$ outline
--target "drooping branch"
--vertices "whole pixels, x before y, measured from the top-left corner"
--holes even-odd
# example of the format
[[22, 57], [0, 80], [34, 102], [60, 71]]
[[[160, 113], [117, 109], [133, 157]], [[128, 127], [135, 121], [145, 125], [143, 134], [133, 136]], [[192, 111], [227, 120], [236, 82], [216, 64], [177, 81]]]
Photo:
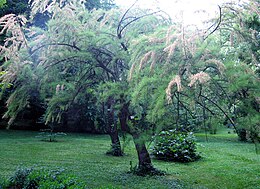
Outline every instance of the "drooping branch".
[[[116, 55], [115, 54], [109, 50], [102, 47], [96, 47], [92, 46], [89, 48], [89, 52], [90, 50], [97, 58], [103, 55], [104, 55], [110, 59], [111, 61], [112, 59], [112, 57]], [[108, 62], [110, 62], [109, 60]]]
[[31, 57], [34, 53], [42, 48], [49, 46], [67, 46], [73, 49], [76, 49], [77, 51], [81, 51], [81, 49], [75, 45], [73, 45], [65, 43], [48, 43], [50, 44], [45, 44], [40, 46], [35, 49], [30, 51], [30, 55]]
[[52, 67], [61, 63], [64, 62], [68, 61], [73, 60], [78, 57], [76, 56], [71, 56], [73, 57], [69, 57], [58, 61], [51, 64], [45, 66], [44, 69], [49, 69], [47, 68]]
[[[75, 92], [74, 93], [72, 98], [69, 104], [71, 105], [75, 100], [77, 96], [81, 91], [82, 89], [87, 88], [93, 85], [94, 84], [95, 84], [94, 80], [93, 82], [91, 78], [93, 78], [95, 76], [95, 72], [91, 69], [93, 68], [91, 68], [87, 70], [85, 74], [83, 74], [83, 76], [78, 80], [76, 84], [78, 85], [81, 80], [82, 82], [84, 78], [84, 81], [92, 81], [88, 83], [86, 83], [83, 85], [79, 85]], [[86, 75], [89, 74], [88, 76]]]
[[[137, 16], [139, 17], [132, 16], [126, 17], [129, 12], [138, 1], [139, 0], [136, 0], [125, 12], [121, 18], [118, 24], [117, 29], [117, 35], [118, 39], [122, 39], [122, 34], [125, 29], [131, 24], [145, 17], [153, 15], [158, 13], [162, 11], [161, 10], [157, 11], [142, 15], [143, 16]], [[128, 50], [127, 45], [126, 47], [125, 43], [121, 42], [121, 44], [122, 48], [126, 51]], [[123, 23], [128, 20], [130, 20], [125, 24], [123, 24]]]
[[[120, 39], [121, 39], [122, 36], [121, 35], [120, 27], [121, 27], [122, 22], [131, 17], [125, 18], [127, 14], [133, 7], [138, 1], [139, 0], [136, 0], [125, 12], [119, 22], [117, 29], [117, 33], [118, 37], [120, 36], [119, 40]], [[133, 18], [135, 18], [134, 16]]]
[[232, 117], [231, 119], [224, 110], [216, 103], [214, 101], [203, 95], [199, 95], [204, 98], [210, 102], [215, 106], [223, 113], [233, 126], [236, 131], [238, 131], [233, 120], [232, 121]]
[[[194, 101], [202, 107], [204, 108], [214, 116], [215, 114], [215, 113], [203, 104], [199, 101], [195, 99], [193, 99]], [[178, 93], [186, 97], [191, 98], [189, 96], [181, 92]]]
[[[90, 78], [92, 82], [93, 79], [95, 75], [96, 77], [96, 74], [92, 67], [91, 67], [86, 70], [88, 71], [84, 71], [86, 72], [80, 77], [76, 83], [77, 84], [78, 84], [83, 81], [88, 81]], [[94, 80], [93, 83], [95, 83]]]
[[227, 98], [230, 104], [231, 102], [232, 101], [230, 97], [224, 89], [218, 82], [213, 79], [211, 81], [216, 87], [220, 88], [223, 93], [226, 98], [227, 96]]
[[148, 16], [150, 16], [158, 13], [162, 11], [156, 11], [148, 14], [147, 14], [137, 17], [136, 17], [132, 20], [128, 22], [128, 23], [121, 27], [119, 26], [121, 26], [122, 22], [118, 24], [120, 24], [118, 27], [120, 28], [118, 33], [117, 33], [120, 40], [122, 37], [122, 33], [125, 28], [134, 22]]
[[[179, 102], [181, 106], [182, 107], [188, 112], [193, 119], [195, 119], [195, 117], [192, 112], [188, 109], [184, 103], [183, 101], [182, 103], [181, 99]], [[174, 93], [174, 95], [177, 99], [176, 93]], [[179, 92], [178, 94], [180, 94]]]
[[217, 67], [210, 65], [208, 65], [201, 71], [205, 72], [207, 69], [212, 68], [218, 72], [218, 74], [222, 74], [221, 73]]
[[[207, 36], [203, 38], [205, 40], [218, 29], [222, 21], [222, 10], [220, 6], [218, 4], [219, 12], [219, 17], [218, 22], [216, 26]], [[206, 33], [216, 24], [214, 23], [213, 25], [209, 27], [207, 31], [204, 33]]]
[[97, 60], [98, 64], [99, 67], [106, 71], [106, 73], [107, 73], [111, 74], [114, 80], [117, 80], [117, 78], [114, 72], [105, 65], [104, 65], [102, 61]]
[[[98, 64], [97, 66], [103, 69], [106, 73], [109, 78], [109, 74], [111, 75], [114, 81], [118, 80], [117, 74], [116, 73], [116, 69], [114, 70], [109, 68], [108, 65], [113, 62], [114, 53], [104, 48], [90, 47], [90, 49], [89, 49], [93, 54]], [[103, 57], [105, 56], [106, 58]]]

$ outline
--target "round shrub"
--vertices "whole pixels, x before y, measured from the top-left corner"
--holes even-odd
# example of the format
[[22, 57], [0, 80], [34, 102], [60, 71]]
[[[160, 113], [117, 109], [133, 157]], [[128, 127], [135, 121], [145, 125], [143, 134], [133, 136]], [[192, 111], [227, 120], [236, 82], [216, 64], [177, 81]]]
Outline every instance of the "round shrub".
[[156, 158], [162, 160], [168, 161], [185, 162], [192, 162], [197, 160], [201, 158], [201, 157], [196, 151], [196, 144], [195, 137], [192, 132], [189, 133], [179, 132], [175, 130], [170, 130], [168, 131], [163, 131], [158, 134], [155, 138], [155, 142], [153, 147], [152, 150], [152, 155]]
[[15, 173], [9, 180], [9, 182], [5, 188], [15, 188], [19, 189], [20, 188], [33, 189], [37, 188], [44, 189], [67, 189], [65, 188], [74, 189], [85, 189], [86, 185], [84, 181], [78, 178], [74, 175], [68, 174], [62, 169], [51, 170], [44, 168], [19, 168]]

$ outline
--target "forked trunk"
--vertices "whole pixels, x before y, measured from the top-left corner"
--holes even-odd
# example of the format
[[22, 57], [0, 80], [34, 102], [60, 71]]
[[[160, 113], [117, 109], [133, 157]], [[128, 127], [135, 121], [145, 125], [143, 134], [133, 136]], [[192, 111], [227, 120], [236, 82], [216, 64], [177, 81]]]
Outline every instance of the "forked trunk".
[[120, 101], [123, 101], [121, 102], [123, 105], [120, 111], [118, 117], [119, 115], [119, 118], [121, 129], [123, 132], [129, 132], [129, 128], [127, 124], [127, 122], [129, 114], [129, 102], [127, 103], [125, 103], [124, 99]]
[[107, 121], [108, 133], [111, 139], [111, 148], [107, 153], [107, 154], [115, 156], [122, 156], [123, 154], [121, 147], [120, 140], [118, 135], [117, 122], [116, 124], [115, 113], [113, 107], [113, 105], [114, 103], [112, 98], [111, 97], [108, 101], [108, 116]]
[[[128, 124], [127, 123], [129, 116], [130, 116], [129, 107], [130, 102], [125, 102], [125, 100], [121, 98], [121, 102], [123, 105], [121, 111], [120, 109], [119, 117], [121, 128], [121, 130], [128, 133], [132, 135], [136, 150], [138, 157], [138, 165], [137, 169], [133, 169], [133, 167], [132, 166], [130, 172], [141, 176], [150, 175], [163, 175], [164, 173], [160, 171], [159, 171], [153, 167], [150, 156], [145, 144], [145, 140], [142, 138], [142, 134], [138, 132], [131, 130]], [[136, 121], [132, 120], [132, 123], [136, 126], [138, 126], [134, 124], [137, 124]]]
[[115, 156], [122, 156], [123, 154], [121, 147], [120, 140], [118, 134], [117, 128], [112, 128], [114, 127], [113, 124], [110, 128], [109, 137], [110, 135], [111, 141], [111, 148], [107, 153], [107, 154]]

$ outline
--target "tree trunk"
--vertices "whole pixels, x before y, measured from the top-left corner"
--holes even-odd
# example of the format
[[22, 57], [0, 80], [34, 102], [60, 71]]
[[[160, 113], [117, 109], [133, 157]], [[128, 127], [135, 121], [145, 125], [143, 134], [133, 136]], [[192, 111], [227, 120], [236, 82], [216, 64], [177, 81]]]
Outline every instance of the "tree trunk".
[[255, 150], [257, 155], [258, 154], [259, 156], [260, 152], [260, 138], [257, 132], [255, 132], [251, 131], [251, 136], [252, 140], [255, 145]]
[[[138, 165], [137, 169], [131, 167], [130, 173], [131, 172], [140, 176], [151, 175], [163, 175], [164, 173], [160, 171], [159, 171], [153, 167], [150, 156], [145, 144], [145, 140], [142, 137], [142, 133], [140, 132], [131, 130], [131, 129], [127, 123], [128, 120], [130, 115], [131, 115], [129, 111], [129, 106], [130, 102], [125, 102], [125, 100], [121, 98], [121, 102], [123, 105], [120, 111], [119, 116], [120, 124], [122, 131], [123, 131], [132, 135], [138, 157]], [[138, 125], [136, 121], [135, 120], [131, 120], [134, 125], [134, 127], [138, 127]]]
[[123, 154], [121, 147], [120, 140], [118, 135], [117, 122], [116, 124], [115, 113], [113, 107], [114, 102], [112, 98], [109, 98], [107, 105], [108, 106], [107, 115], [108, 113], [107, 121], [108, 133], [111, 139], [111, 148], [107, 153], [107, 154], [115, 156], [122, 156]]
[[135, 145], [136, 150], [137, 152], [138, 158], [139, 164], [138, 162], [138, 167], [136, 170], [132, 170], [133, 173], [139, 175], [139, 176], [154, 175], [164, 175], [164, 173], [154, 168], [152, 164], [150, 156], [145, 144], [145, 140], [142, 139], [140, 133], [132, 133], [133, 138]]
[[121, 110], [120, 111], [118, 117], [119, 115], [119, 118], [121, 129], [123, 132], [129, 132], [129, 128], [127, 124], [127, 122], [129, 115], [129, 102], [127, 103], [123, 100], [125, 99], [121, 100], [122, 106]]
[[111, 139], [111, 148], [107, 153], [107, 154], [115, 156], [122, 156], [123, 154], [122, 150], [121, 149], [120, 138], [119, 140], [118, 132], [116, 126], [112, 125], [110, 125], [110, 128], [109, 135]]
[[138, 156], [139, 164], [138, 163], [139, 168], [149, 168], [153, 167], [152, 164], [150, 156], [148, 151], [145, 145], [145, 143], [143, 139], [142, 140], [140, 134], [135, 133], [135, 134], [131, 135], [133, 136], [133, 138], [135, 146]]

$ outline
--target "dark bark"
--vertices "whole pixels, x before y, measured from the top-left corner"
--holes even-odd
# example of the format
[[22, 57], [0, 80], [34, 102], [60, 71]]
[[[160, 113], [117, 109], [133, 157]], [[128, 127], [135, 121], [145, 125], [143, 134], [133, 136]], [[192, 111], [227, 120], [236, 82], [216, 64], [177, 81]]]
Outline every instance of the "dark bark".
[[148, 151], [145, 144], [145, 140], [143, 139], [142, 138], [141, 133], [137, 133], [137, 132], [135, 133], [131, 133], [131, 134], [133, 138], [134, 142], [138, 157], [138, 161], [139, 161], [137, 169], [133, 170], [130, 170], [135, 174], [136, 174], [140, 176], [153, 175], [164, 175], [164, 172], [158, 170], [153, 167], [151, 159]]
[[138, 164], [140, 168], [151, 167], [152, 167], [152, 164], [150, 156], [148, 151], [145, 145], [145, 143], [143, 139], [142, 140], [140, 134], [136, 133], [134, 134], [132, 134], [135, 145], [136, 150], [138, 155], [139, 164]]
[[109, 133], [111, 140], [111, 148], [107, 153], [107, 154], [115, 156], [122, 156], [123, 154], [121, 147], [120, 141], [119, 138], [117, 129], [111, 129], [113, 130]]
[[119, 116], [119, 118], [121, 129], [124, 132], [128, 132], [128, 133], [130, 132], [129, 128], [127, 124], [128, 117], [130, 116], [129, 113], [129, 103], [131, 102], [127, 102], [127, 103], [123, 100], [125, 99], [121, 99], [122, 108], [121, 109], [118, 116]]
[[[137, 153], [139, 162], [138, 167], [139, 165], [139, 169], [147, 169], [148, 171], [152, 168], [153, 168], [150, 156], [148, 151], [145, 145], [145, 141], [141, 136], [141, 132], [135, 131], [131, 131], [127, 123], [127, 120], [130, 115], [129, 110], [129, 101], [127, 104], [124, 100], [120, 100], [123, 105], [119, 114], [119, 118], [121, 127], [123, 131], [127, 132], [132, 135]], [[132, 120], [133, 124], [136, 126], [139, 124], [134, 121], [136, 120]]]
[[107, 154], [115, 156], [122, 156], [123, 154], [121, 147], [120, 140], [118, 134], [117, 123], [116, 125], [115, 115], [114, 108], [113, 110], [114, 100], [111, 98], [110, 97], [107, 104], [108, 108], [108, 113], [107, 121], [108, 133], [111, 139], [111, 148], [107, 153]]
[[251, 131], [250, 136], [252, 140], [255, 145], [255, 148], [256, 154], [260, 154], [260, 138], [258, 133], [253, 131]]
[[[151, 175], [163, 175], [164, 173], [160, 171], [159, 171], [153, 167], [151, 159], [148, 151], [145, 144], [145, 140], [142, 136], [142, 132], [140, 131], [135, 131], [131, 130], [131, 129], [127, 123], [128, 119], [131, 114], [130, 115], [129, 108], [130, 102], [126, 102], [123, 98], [120, 101], [122, 105], [122, 107], [119, 114], [120, 125], [123, 132], [129, 133], [133, 138], [138, 157], [138, 166], [135, 170], [131, 167], [130, 173], [131, 172], [140, 176]], [[136, 128], [138, 124], [135, 120], [131, 120], [134, 125]]]
[[[204, 37], [204, 41], [205, 40], [218, 29], [222, 21], [222, 10], [220, 6], [218, 4], [219, 12], [219, 17], [217, 25], [208, 35]], [[214, 23], [213, 25], [209, 27], [207, 31], [208, 31], [216, 24]]]
[[[142, 139], [141, 134], [140, 132], [136, 131], [131, 131], [127, 123], [127, 121], [130, 115], [129, 108], [129, 106], [130, 102], [126, 102], [122, 97], [121, 101], [122, 107], [120, 111], [119, 116], [120, 124], [122, 131], [126, 132], [132, 135], [137, 153], [138, 157], [139, 164], [138, 165], [138, 172], [140, 172], [144, 173], [144, 175], [152, 170], [154, 170], [149, 153], [145, 145], [145, 140]], [[134, 121], [133, 119], [133, 124], [138, 124]]]

